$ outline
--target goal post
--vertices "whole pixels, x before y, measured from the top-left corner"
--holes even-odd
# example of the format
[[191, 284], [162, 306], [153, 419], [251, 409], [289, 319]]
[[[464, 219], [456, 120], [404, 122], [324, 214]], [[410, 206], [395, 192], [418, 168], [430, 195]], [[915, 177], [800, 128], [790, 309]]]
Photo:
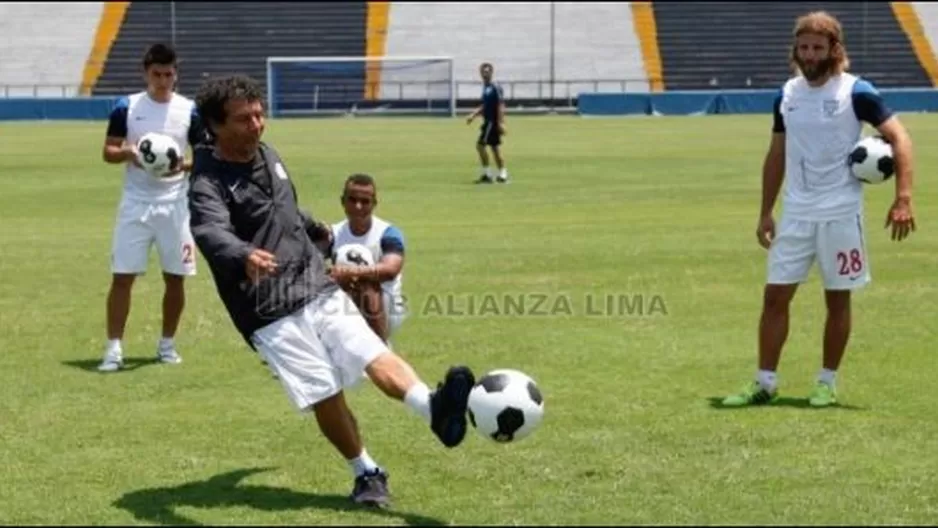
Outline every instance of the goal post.
[[305, 57], [271, 56], [266, 60], [266, 84], [268, 113], [271, 117], [294, 116], [347, 115], [432, 115], [450, 117], [456, 116], [456, 84], [453, 58], [448, 56], [339, 56]]

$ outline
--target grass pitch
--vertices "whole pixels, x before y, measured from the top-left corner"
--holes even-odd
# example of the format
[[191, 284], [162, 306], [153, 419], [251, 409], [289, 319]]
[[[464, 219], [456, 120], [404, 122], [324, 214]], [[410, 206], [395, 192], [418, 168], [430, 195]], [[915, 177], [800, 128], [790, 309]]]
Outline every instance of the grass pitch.
[[401, 226], [408, 244], [404, 284], [412, 312], [394, 343], [432, 385], [453, 362], [466, 362], [479, 373], [499, 367], [519, 368], [537, 379], [547, 402], [545, 421], [533, 436], [515, 445], [497, 445], [471, 433], [461, 448], [446, 451], [406, 406], [387, 400], [368, 384], [350, 395], [371, 454], [390, 471], [395, 506], [384, 514], [347, 508], [351, 472], [315, 428], [293, 411], [279, 386], [237, 336], [214, 290], [207, 266], [188, 285], [188, 303], [178, 340], [182, 366], [151, 364], [160, 327], [161, 284], [154, 251], [149, 274], [137, 282], [124, 350], [135, 368], [109, 376], [93, 371], [102, 354], [111, 237], [122, 172], [99, 161], [104, 123], [5, 124], [0, 150], [1, 271], [0, 388], [0, 519], [7, 523], [339, 524], [932, 523], [938, 518], [936, 345], [937, 155], [938, 118], [912, 114], [904, 118], [916, 142], [916, 211], [920, 230], [904, 243], [892, 243], [882, 228], [893, 185], [868, 188], [866, 225], [874, 282], [854, 299], [854, 332], [840, 375], [841, 408], [811, 410], [804, 402], [819, 365], [824, 302], [816, 272], [794, 301], [791, 332], [779, 372], [783, 402], [768, 408], [724, 411], [711, 403], [752, 378], [765, 257], [754, 236], [760, 197], [760, 168], [771, 125], [765, 116], [592, 120], [563, 117], [510, 118], [505, 150], [513, 180], [510, 185], [473, 186], [478, 171], [473, 145], [478, 129], [459, 120], [335, 120], [270, 122], [266, 138], [281, 151], [305, 209], [330, 222], [342, 218], [338, 197], [344, 176], [355, 171], [372, 172], [379, 182], [379, 214]]

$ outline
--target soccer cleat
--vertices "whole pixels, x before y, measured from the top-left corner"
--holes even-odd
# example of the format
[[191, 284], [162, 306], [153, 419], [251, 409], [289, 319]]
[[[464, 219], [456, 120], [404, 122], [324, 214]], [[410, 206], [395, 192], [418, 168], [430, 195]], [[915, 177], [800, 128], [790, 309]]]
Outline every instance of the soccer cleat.
[[760, 405], [770, 403], [776, 400], [778, 396], [778, 391], [776, 390], [770, 392], [761, 386], [758, 381], [753, 381], [737, 394], [730, 395], [723, 400], [722, 404], [726, 407], [739, 407], [751, 405]]
[[489, 184], [494, 183], [494, 180], [489, 176], [485, 174], [483, 174], [474, 182], [477, 184]]
[[509, 183], [509, 179], [507, 173], [503, 174], [499, 174], [496, 178], [497, 183]]
[[390, 502], [390, 497], [387, 484], [388, 474], [376, 468], [374, 471], [360, 475], [355, 480], [353, 489], [350, 499], [357, 504], [380, 507], [387, 506]]
[[104, 357], [102, 363], [97, 368], [98, 371], [103, 372], [112, 372], [120, 370], [123, 367], [122, 354], [119, 350], [112, 352], [107, 352]]
[[157, 358], [163, 363], [168, 364], [178, 364], [182, 362], [182, 359], [173, 346], [162, 346], [161, 344], [158, 348]]
[[822, 382], [818, 382], [812, 392], [809, 398], [809, 402], [812, 407], [827, 407], [837, 403], [835, 387]]
[[439, 384], [436, 390], [430, 396], [431, 422], [431, 429], [445, 446], [451, 448], [460, 444], [464, 438], [467, 430], [467, 411], [469, 395], [471, 390], [475, 383], [474, 373], [467, 367], [460, 366], [450, 368], [446, 375], [444, 382]]

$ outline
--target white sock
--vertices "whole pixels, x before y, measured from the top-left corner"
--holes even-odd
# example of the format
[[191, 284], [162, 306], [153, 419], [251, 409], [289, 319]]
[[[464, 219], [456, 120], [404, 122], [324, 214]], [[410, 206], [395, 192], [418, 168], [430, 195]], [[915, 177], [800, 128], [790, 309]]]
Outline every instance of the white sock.
[[359, 457], [347, 461], [355, 477], [371, 472], [380, 467], [375, 462], [366, 451], [364, 447]]
[[404, 402], [422, 417], [429, 423], [431, 421], [430, 400], [430, 391], [427, 385], [421, 382], [417, 382], [405, 395]]
[[500, 174], [499, 177], [503, 179], [507, 179], [508, 175], [507, 170], [508, 169], [504, 167], [500, 170]]
[[119, 354], [122, 352], [121, 339], [110, 339], [107, 343], [106, 348], [106, 352], [110, 354]]
[[836, 371], [823, 368], [820, 372], [818, 378], [819, 381], [832, 387], [835, 383]]
[[174, 339], [171, 337], [162, 337], [159, 342], [159, 346], [161, 349], [172, 348], [174, 345]]
[[777, 373], [773, 371], [763, 370], [758, 371], [757, 379], [760, 385], [765, 389], [770, 392], [775, 390], [777, 386]]
[[481, 168], [481, 175], [484, 176], [490, 176], [490, 171], [491, 173], [489, 166], [485, 165], [484, 164]]

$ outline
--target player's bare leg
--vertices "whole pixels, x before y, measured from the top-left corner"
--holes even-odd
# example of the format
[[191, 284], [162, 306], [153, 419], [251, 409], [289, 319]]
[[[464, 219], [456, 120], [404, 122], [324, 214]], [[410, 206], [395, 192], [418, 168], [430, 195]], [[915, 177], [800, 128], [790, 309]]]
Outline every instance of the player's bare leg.
[[405, 403], [426, 420], [445, 447], [454, 447], [460, 444], [465, 436], [467, 425], [466, 413], [469, 394], [475, 382], [474, 374], [469, 368], [459, 366], [450, 368], [443, 382], [432, 392], [405, 360], [393, 352], [389, 351], [380, 355], [366, 367], [366, 373], [372, 381], [386, 396]]
[[498, 182], [502, 183], [506, 183], [508, 180], [508, 176], [504, 161], [500, 151], [500, 147], [493, 145], [491, 148], [496, 165], [498, 169], [498, 174], [496, 178]]
[[350, 499], [358, 503], [384, 507], [389, 501], [387, 485], [387, 474], [371, 457], [365, 450], [356, 419], [347, 405], [343, 391], [316, 404], [313, 408], [320, 429], [323, 434], [345, 459], [355, 475], [355, 485]]
[[176, 350], [174, 340], [185, 305], [185, 277], [178, 275], [163, 272], [164, 284], [164, 293], [162, 301], [162, 337], [158, 345], [158, 358], [165, 363], [180, 363], [181, 359]]
[[810, 402], [813, 406], [822, 407], [836, 403], [835, 377], [845, 352], [848, 343], [851, 330], [851, 292], [847, 290], [826, 290], [825, 295], [827, 314], [823, 345], [823, 361], [817, 384], [810, 398]]
[[746, 387], [741, 393], [728, 396], [722, 403], [728, 406], [738, 406], [769, 403], [777, 396], [777, 381], [776, 372], [789, 330], [789, 318], [790, 305], [797, 290], [797, 284], [767, 284], [764, 290], [763, 308], [760, 316], [758, 346], [759, 347], [757, 380]]
[[113, 274], [112, 281], [108, 295], [107, 306], [107, 334], [109, 340], [121, 340], [124, 334], [126, 322], [128, 318], [130, 309], [132, 290], [136, 276], [132, 274]]
[[851, 293], [848, 289], [843, 291], [827, 290], [825, 296], [827, 311], [827, 315], [824, 338], [823, 353], [823, 368], [835, 372], [839, 367], [849, 340], [851, 329]]
[[[474, 376], [467, 367], [455, 367], [450, 369], [444, 382], [432, 394], [426, 384], [421, 381], [411, 366], [393, 352], [388, 351], [380, 355], [366, 367], [366, 373], [380, 390], [390, 398], [404, 402], [428, 422], [434, 432], [447, 447], [454, 447], [462, 441], [467, 430], [466, 414], [469, 392], [475, 383]], [[354, 502], [382, 506], [388, 503], [387, 473], [371, 458], [364, 446], [355, 417], [347, 405], [343, 393], [338, 394], [317, 403], [313, 407], [321, 432], [345, 458], [355, 475], [355, 484], [351, 497]]]
[[104, 359], [97, 369], [104, 372], [114, 371], [121, 368], [123, 353], [121, 344], [130, 310], [132, 290], [136, 276], [132, 274], [113, 274], [106, 305], [107, 331], [108, 342]]
[[477, 183], [492, 183], [493, 179], [490, 173], [489, 166], [489, 158], [486, 145], [480, 142], [476, 145], [481, 165], [481, 173]]
[[362, 443], [356, 421], [346, 403], [343, 391], [317, 403], [313, 407], [319, 426], [326, 437], [346, 459], [351, 460], [359, 456], [362, 451]]
[[[770, 372], [774, 374], [778, 367], [783, 347], [789, 333], [789, 318], [790, 306], [797, 289], [797, 284], [785, 285], [778, 285], [770, 284], [765, 286], [763, 308], [760, 320], [759, 339], [759, 366], [760, 372]], [[771, 380], [771, 388], [774, 388], [774, 375]]]

